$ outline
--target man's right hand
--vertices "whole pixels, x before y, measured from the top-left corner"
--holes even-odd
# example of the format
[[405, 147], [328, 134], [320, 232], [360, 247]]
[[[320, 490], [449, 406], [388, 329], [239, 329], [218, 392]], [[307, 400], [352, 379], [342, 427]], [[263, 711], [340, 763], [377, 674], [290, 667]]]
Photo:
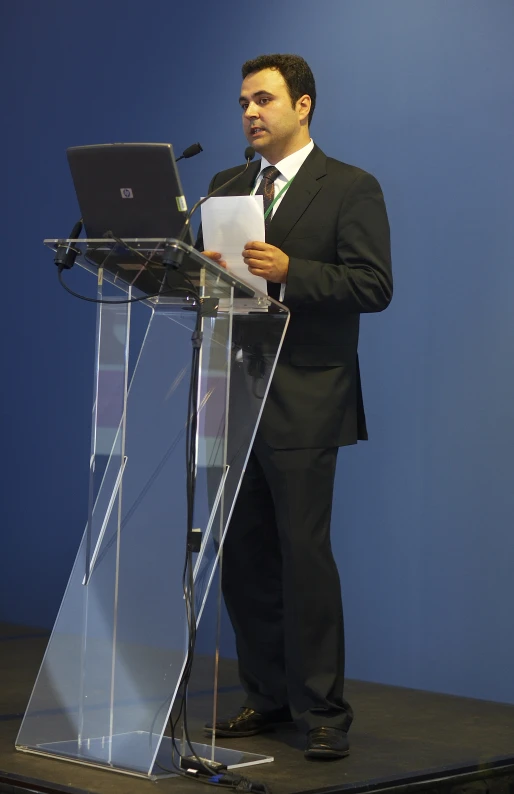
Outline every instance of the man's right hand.
[[221, 253], [216, 252], [212, 251], [202, 251], [201, 253], [215, 262], [222, 267], [227, 268], [227, 263], [222, 257]]

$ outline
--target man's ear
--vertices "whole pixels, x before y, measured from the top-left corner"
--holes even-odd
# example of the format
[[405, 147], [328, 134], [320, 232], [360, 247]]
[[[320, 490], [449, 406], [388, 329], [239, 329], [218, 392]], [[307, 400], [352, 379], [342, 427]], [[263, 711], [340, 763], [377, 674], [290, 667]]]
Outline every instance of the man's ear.
[[305, 94], [297, 100], [296, 109], [299, 114], [300, 120], [302, 122], [306, 121], [308, 124], [308, 118], [311, 108], [311, 99], [309, 95]]

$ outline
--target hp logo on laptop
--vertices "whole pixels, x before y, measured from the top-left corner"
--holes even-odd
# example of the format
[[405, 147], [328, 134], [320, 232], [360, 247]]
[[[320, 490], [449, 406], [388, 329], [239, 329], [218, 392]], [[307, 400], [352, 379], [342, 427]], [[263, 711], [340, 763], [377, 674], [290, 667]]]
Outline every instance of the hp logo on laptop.
[[128, 188], [121, 188], [120, 190], [122, 198], [128, 199], [132, 199], [133, 197], [133, 193], [132, 189]]

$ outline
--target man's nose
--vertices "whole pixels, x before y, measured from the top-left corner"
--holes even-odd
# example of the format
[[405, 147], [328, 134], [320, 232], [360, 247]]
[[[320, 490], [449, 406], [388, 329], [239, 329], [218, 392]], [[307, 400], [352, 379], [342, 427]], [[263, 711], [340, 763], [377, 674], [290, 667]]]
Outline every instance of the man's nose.
[[254, 118], [258, 117], [258, 108], [256, 104], [252, 102], [251, 102], [246, 109], [244, 114], [246, 118]]

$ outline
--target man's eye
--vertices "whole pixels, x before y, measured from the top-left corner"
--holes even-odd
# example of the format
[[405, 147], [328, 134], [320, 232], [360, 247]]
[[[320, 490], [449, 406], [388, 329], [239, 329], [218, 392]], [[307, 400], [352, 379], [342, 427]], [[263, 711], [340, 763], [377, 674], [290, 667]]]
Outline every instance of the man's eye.
[[259, 104], [267, 104], [269, 102], [269, 98], [263, 97], [261, 97], [259, 101]]
[[248, 107], [248, 104], [241, 104], [240, 106], [242, 111], [246, 111]]

